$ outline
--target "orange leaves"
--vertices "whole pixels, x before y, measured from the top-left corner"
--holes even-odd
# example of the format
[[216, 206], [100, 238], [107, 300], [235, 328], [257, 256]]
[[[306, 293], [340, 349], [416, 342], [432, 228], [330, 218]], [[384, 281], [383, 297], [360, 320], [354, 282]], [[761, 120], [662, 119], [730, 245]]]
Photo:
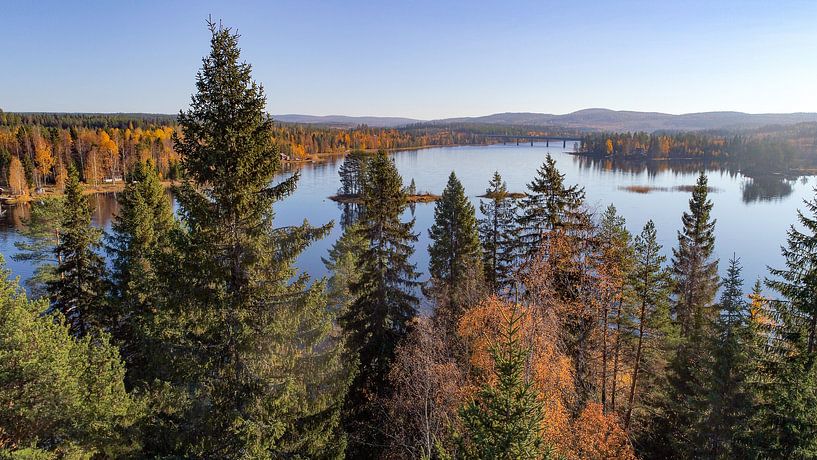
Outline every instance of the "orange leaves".
[[[548, 314], [539, 306], [520, 306], [522, 317], [520, 330], [523, 343], [530, 347], [528, 371], [540, 395], [544, 408], [545, 418], [542, 428], [542, 435], [548, 445], [552, 446], [556, 453], [570, 459], [635, 459], [627, 437], [615, 416], [604, 415], [599, 404], [592, 402], [578, 410], [578, 416], [574, 416], [576, 401], [573, 370], [570, 358], [559, 350], [557, 315]], [[488, 350], [499, 336], [499, 329], [512, 310], [512, 304], [492, 296], [466, 312], [459, 322], [458, 334], [467, 352], [467, 363], [462, 363], [469, 368], [469, 388], [475, 388], [493, 377], [492, 369], [493, 363]]]
[[597, 403], [591, 403], [586, 406], [577, 419], [573, 423], [569, 449], [564, 454], [569, 458], [588, 460], [635, 460], [635, 456], [626, 434], [614, 417], [603, 414], [601, 405]]

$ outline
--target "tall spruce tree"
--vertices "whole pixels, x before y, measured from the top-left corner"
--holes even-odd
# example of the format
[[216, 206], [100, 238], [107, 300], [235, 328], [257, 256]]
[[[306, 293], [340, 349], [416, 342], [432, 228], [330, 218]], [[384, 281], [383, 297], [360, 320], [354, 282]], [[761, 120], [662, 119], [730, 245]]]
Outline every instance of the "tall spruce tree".
[[463, 458], [496, 459], [541, 459], [550, 457], [542, 438], [542, 426], [544, 419], [543, 407], [538, 397], [536, 388], [530, 380], [526, 368], [529, 351], [522, 342], [520, 331], [522, 315], [517, 305], [500, 329], [500, 340], [490, 349], [497, 383], [484, 385], [477, 393], [476, 398], [462, 409], [460, 415], [463, 432], [459, 436]]
[[674, 311], [683, 337], [688, 338], [710, 326], [717, 312], [712, 305], [719, 286], [718, 261], [712, 259], [715, 244], [714, 229], [716, 221], [711, 219], [712, 203], [708, 198], [708, 181], [706, 176], [701, 172], [689, 203], [689, 212], [685, 212], [682, 217], [683, 229], [678, 232], [678, 247], [673, 250], [672, 269], [675, 282], [675, 300]]
[[770, 458], [817, 458], [817, 353], [815, 349], [817, 328], [817, 196], [804, 202], [807, 213], [799, 209], [797, 216], [800, 227], [791, 226], [787, 234], [787, 245], [781, 248], [786, 267], [778, 269], [769, 268], [774, 278], [766, 280], [767, 285], [782, 294], [783, 298], [773, 302], [776, 324], [772, 337], [771, 356], [767, 364], [767, 373], [773, 377], [764, 387], [763, 393], [766, 403], [761, 407], [762, 435], [758, 438], [764, 454]]
[[429, 230], [429, 236], [432, 242], [428, 249], [430, 258], [429, 269], [433, 291], [441, 307], [447, 309], [445, 313], [438, 311], [437, 314], [448, 318], [452, 324], [458, 320], [466, 303], [474, 298], [483, 287], [482, 282], [483, 270], [481, 256], [481, 250], [474, 207], [467, 198], [462, 185], [453, 171], [449, 177], [448, 182], [434, 209], [434, 222]]
[[203, 61], [189, 109], [180, 113], [178, 118], [181, 134], [174, 138], [175, 149], [182, 155], [187, 181], [176, 191], [181, 221], [187, 232], [176, 239], [180, 277], [168, 283], [168, 304], [173, 306], [182, 330], [172, 347], [179, 356], [174, 382], [189, 403], [187, 408], [170, 413], [182, 435], [162, 454], [217, 458], [289, 458], [340, 457], [346, 444], [339, 425], [340, 405], [347, 387], [347, 369], [342, 359], [343, 347], [332, 334], [334, 313], [328, 309], [323, 282], [310, 283], [308, 275], [296, 273], [292, 262], [313, 241], [324, 236], [330, 227], [301, 226], [273, 228], [273, 204], [292, 193], [299, 178], [297, 174], [273, 185], [273, 179], [280, 170], [280, 156], [272, 136], [272, 121], [267, 114], [264, 90], [251, 79], [251, 65], [240, 62], [237, 33], [211, 22], [211, 52]]
[[416, 315], [418, 302], [415, 292], [419, 285], [414, 265], [410, 261], [417, 235], [412, 232], [414, 221], [402, 222], [400, 217], [406, 207], [407, 202], [400, 175], [391, 159], [382, 151], [369, 162], [363, 190], [363, 214], [359, 223], [359, 234], [366, 240], [367, 246], [360, 260], [360, 279], [351, 286], [351, 294], [355, 299], [341, 319], [347, 336], [350, 349], [357, 354], [359, 362], [358, 372], [347, 399], [346, 425], [350, 433], [350, 457], [373, 457], [379, 446], [385, 446], [385, 441], [379, 438], [381, 420], [375, 407], [376, 400], [389, 395], [388, 374], [396, 346], [407, 333], [409, 320]]
[[753, 360], [758, 359], [754, 332], [750, 323], [749, 305], [744, 297], [739, 259], [733, 257], [729, 262], [718, 307], [720, 312], [715, 321], [713, 334], [706, 339], [710, 351], [706, 356], [708, 360], [700, 369], [701, 392], [693, 396], [692, 407], [696, 423], [689, 427], [687, 451], [691, 456], [702, 458], [749, 458], [754, 456], [752, 432], [759, 401], [756, 395], [756, 379]]
[[715, 221], [711, 219], [712, 202], [708, 198], [708, 182], [706, 176], [701, 172], [689, 203], [689, 211], [682, 215], [683, 228], [678, 234], [679, 247], [673, 249], [672, 270], [674, 282], [674, 313], [680, 336], [679, 345], [671, 361], [667, 374], [667, 389], [658, 414], [661, 419], [652, 423], [653, 432], [658, 440], [655, 446], [664, 450], [662, 455], [681, 455], [688, 452], [686, 441], [688, 427], [693, 426], [697, 414], [692, 404], [693, 399], [701, 390], [701, 372], [708, 359], [709, 348], [705, 346], [706, 338], [711, 334], [718, 310], [712, 303], [719, 287], [718, 260], [711, 260], [714, 249], [714, 231]]
[[520, 230], [519, 241], [521, 256], [528, 259], [534, 256], [541, 248], [543, 238], [548, 231], [558, 227], [568, 232], [581, 228], [587, 227], [589, 223], [589, 217], [582, 208], [585, 194], [583, 189], [577, 185], [567, 186], [565, 182], [565, 175], [558, 170], [555, 160], [548, 154], [543, 164], [537, 171], [536, 177], [527, 186], [529, 192], [521, 202], [521, 213], [518, 219]]
[[112, 335], [127, 366], [129, 385], [150, 380], [160, 374], [163, 366], [155, 359], [166, 355], [159, 346], [157, 335], [160, 327], [158, 315], [163, 306], [163, 294], [160, 288], [160, 278], [165, 274], [161, 266], [163, 255], [169, 248], [171, 235], [175, 225], [169, 198], [166, 194], [153, 165], [150, 161], [146, 163], [137, 163], [130, 175], [130, 181], [117, 199], [120, 207], [107, 240], [109, 253], [112, 258]]
[[792, 225], [787, 232], [787, 245], [781, 248], [782, 254], [785, 259], [785, 268], [770, 268], [770, 273], [774, 278], [767, 280], [767, 285], [784, 296], [789, 308], [800, 318], [803, 325], [798, 332], [805, 336], [805, 351], [812, 355], [817, 347], [817, 188], [815, 188], [815, 196], [810, 200], [804, 200], [807, 213], [797, 210], [797, 219], [802, 230]]
[[72, 334], [80, 336], [106, 329], [110, 326], [111, 315], [108, 309], [107, 296], [106, 270], [104, 261], [98, 252], [100, 248], [101, 230], [91, 225], [91, 209], [88, 198], [83, 192], [77, 170], [71, 165], [69, 171], [62, 214], [60, 242], [54, 249], [58, 263], [53, 279], [48, 282], [47, 289], [52, 302], [51, 308], [63, 314]]
[[495, 172], [486, 191], [486, 200], [480, 200], [480, 213], [484, 216], [479, 221], [479, 232], [483, 250], [483, 262], [486, 282], [493, 293], [508, 293], [512, 289], [515, 267], [517, 262], [516, 247], [518, 237], [517, 214], [517, 204], [515, 199], [509, 196], [506, 183], [502, 179], [499, 173]]

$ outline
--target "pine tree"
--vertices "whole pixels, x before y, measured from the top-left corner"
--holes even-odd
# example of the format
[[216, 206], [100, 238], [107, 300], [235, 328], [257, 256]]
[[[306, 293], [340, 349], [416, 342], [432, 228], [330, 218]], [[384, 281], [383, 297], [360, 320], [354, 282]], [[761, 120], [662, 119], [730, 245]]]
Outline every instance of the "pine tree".
[[629, 429], [637, 401], [636, 395], [643, 392], [644, 388], [653, 389], [664, 370], [668, 356], [676, 338], [676, 334], [670, 319], [669, 303], [672, 285], [670, 274], [663, 266], [666, 259], [662, 254], [662, 246], [658, 243], [654, 223], [650, 220], [645, 225], [640, 235], [636, 236], [633, 242], [634, 265], [630, 275], [629, 287], [632, 293], [632, 302], [636, 310], [637, 318], [636, 349], [626, 411], [623, 422], [625, 431]]
[[171, 445], [155, 446], [155, 454], [226, 458], [341, 457], [346, 442], [339, 426], [340, 405], [347, 386], [348, 370], [341, 356], [345, 349], [333, 334], [334, 313], [329, 311], [322, 281], [315, 283], [292, 267], [297, 256], [313, 241], [324, 236], [330, 228], [304, 225], [277, 229], [273, 225], [273, 204], [292, 193], [298, 180], [298, 174], [271, 185], [280, 168], [280, 156], [272, 135], [272, 121], [267, 113], [264, 90], [251, 79], [251, 65], [241, 62], [237, 35], [227, 28], [211, 23], [211, 52], [203, 61], [189, 109], [178, 114], [181, 134], [174, 137], [175, 149], [181, 154], [187, 181], [176, 192], [181, 220], [186, 232], [175, 239], [178, 271], [182, 274], [164, 287], [183, 331], [173, 336], [173, 348], [179, 356], [174, 364], [176, 389], [185, 393], [178, 399], [190, 402], [184, 411], [176, 408], [166, 416], [181, 433]]
[[623, 348], [629, 338], [627, 332], [631, 327], [631, 315], [626, 297], [626, 290], [628, 277], [632, 268], [633, 252], [630, 242], [632, 238], [626, 227], [626, 220], [617, 214], [615, 206], [610, 204], [602, 215], [595, 233], [596, 250], [594, 256], [593, 270], [596, 275], [596, 300], [600, 305], [602, 326], [601, 331], [602, 341], [601, 345], [602, 363], [601, 402], [603, 410], [616, 410], [619, 390], [618, 384], [623, 362]]
[[398, 171], [385, 152], [381, 152], [369, 163], [363, 191], [364, 212], [359, 223], [359, 234], [366, 240], [367, 246], [360, 260], [360, 279], [352, 285], [351, 292], [355, 300], [341, 319], [347, 335], [350, 349], [357, 354], [359, 365], [358, 372], [347, 399], [346, 425], [352, 442], [350, 456], [372, 456], [372, 446], [384, 445], [384, 441], [378, 439], [379, 420], [373, 405], [375, 400], [389, 395], [388, 374], [397, 344], [407, 333], [409, 320], [416, 315], [418, 300], [414, 292], [418, 286], [416, 268], [410, 261], [417, 235], [411, 232], [415, 221], [401, 222], [400, 217], [406, 207], [406, 197]]
[[520, 247], [521, 255], [526, 259], [533, 257], [541, 248], [544, 235], [549, 231], [558, 227], [568, 232], [578, 229], [587, 227], [589, 218], [582, 208], [584, 201], [584, 189], [577, 185], [565, 186], [565, 176], [557, 169], [555, 160], [548, 154], [544, 163], [537, 171], [537, 175], [527, 187], [529, 192], [521, 203], [521, 214], [518, 219], [520, 228]]
[[501, 327], [500, 341], [491, 348], [491, 356], [494, 362], [495, 384], [485, 384], [478, 392], [475, 399], [463, 408], [460, 415], [463, 431], [460, 440], [463, 458], [498, 459], [538, 459], [550, 457], [542, 440], [543, 408], [533, 384], [529, 379], [526, 367], [530, 350], [521, 343], [520, 334], [522, 315], [517, 305]]
[[483, 264], [485, 271], [485, 279], [493, 293], [508, 293], [512, 289], [516, 260], [516, 247], [518, 236], [518, 228], [516, 224], [517, 214], [517, 205], [515, 199], [509, 196], [506, 183], [502, 179], [498, 172], [495, 172], [486, 191], [486, 201], [480, 200], [480, 213], [484, 216], [479, 221], [479, 230], [483, 251]]
[[688, 451], [699, 458], [749, 458], [752, 453], [752, 428], [758, 402], [755, 391], [753, 360], [757, 358], [756, 341], [751, 328], [749, 306], [744, 297], [742, 289], [741, 267], [737, 258], [730, 259], [727, 275], [723, 280], [723, 288], [719, 303], [720, 313], [715, 322], [713, 334], [707, 339], [709, 350], [707, 363], [701, 367], [701, 393], [693, 396], [692, 406], [697, 423], [690, 427]]
[[171, 205], [152, 162], [138, 163], [130, 175], [131, 180], [117, 197], [120, 209], [112, 225], [112, 232], [108, 237], [108, 251], [112, 259], [112, 334], [128, 367], [128, 382], [131, 386], [137, 381], [150, 381], [152, 377], [158, 375], [162, 364], [155, 360], [165, 354], [159, 347], [157, 335], [160, 319], [156, 317], [163, 304], [160, 280], [166, 274], [161, 267], [163, 254], [169, 249], [171, 233], [175, 228]]
[[679, 247], [673, 250], [672, 268], [675, 281], [675, 312], [683, 338], [690, 338], [712, 324], [716, 310], [711, 306], [718, 288], [718, 260], [711, 260], [714, 249], [715, 240], [714, 235], [715, 220], [709, 219], [713, 204], [708, 198], [707, 178], [702, 172], [698, 179], [689, 202], [689, 211], [682, 215], [683, 229], [678, 234]]
[[[452, 324], [458, 320], [466, 303], [474, 298], [482, 288], [482, 279], [483, 271], [480, 245], [474, 208], [466, 196], [462, 185], [453, 172], [449, 176], [447, 185], [435, 206], [434, 212], [435, 220], [428, 232], [432, 242], [428, 249], [430, 258], [429, 271], [431, 278], [432, 288], [439, 303], [437, 314], [449, 318]], [[447, 312], [439, 312], [439, 307], [445, 308]]]
[[66, 186], [61, 225], [60, 243], [54, 249], [59, 262], [53, 280], [49, 282], [47, 289], [52, 301], [52, 309], [64, 315], [72, 333], [77, 336], [83, 336], [89, 333], [94, 333], [109, 328], [111, 317], [106, 300], [107, 290], [105, 262], [99, 254], [101, 231], [91, 225], [91, 210], [88, 197], [84, 195], [76, 169], [71, 165]]
[[0, 458], [127, 458], [134, 448], [126, 433], [139, 413], [139, 404], [126, 392], [123, 380], [125, 371], [117, 351], [104, 332], [79, 338], [74, 336], [60, 314], [42, 315], [48, 306], [46, 300], [31, 301], [15, 282], [11, 281], [3, 259], [0, 254], [0, 408], [0, 434]]

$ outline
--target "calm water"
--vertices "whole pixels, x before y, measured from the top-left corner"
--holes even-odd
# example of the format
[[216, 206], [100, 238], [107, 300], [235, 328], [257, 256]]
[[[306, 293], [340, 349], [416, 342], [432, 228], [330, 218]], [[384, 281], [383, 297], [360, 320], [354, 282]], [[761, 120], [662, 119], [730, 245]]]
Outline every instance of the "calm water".
[[[552, 155], [569, 183], [577, 183], [585, 187], [588, 204], [600, 212], [610, 203], [614, 203], [632, 232], [638, 233], [649, 218], [655, 222], [660, 240], [668, 257], [675, 242], [682, 212], [687, 209], [689, 193], [672, 189], [694, 184], [699, 170], [706, 169], [710, 183], [717, 191], [710, 195], [714, 203], [713, 213], [716, 220], [716, 248], [723, 270], [729, 257], [734, 253], [742, 259], [747, 287], [757, 278], [766, 276], [766, 265], [778, 266], [782, 264], [779, 247], [785, 240], [786, 232], [804, 198], [810, 198], [817, 181], [813, 176], [789, 181], [778, 177], [753, 179], [715, 165], [696, 162], [653, 162], [637, 164], [614, 164], [608, 161], [593, 161], [564, 153], [562, 147], [496, 145], [486, 146], [439, 148], [394, 153], [393, 158], [407, 185], [413, 177], [419, 191], [441, 192], [451, 171], [455, 171], [476, 207], [493, 172], [499, 171], [512, 191], [523, 191], [548, 152]], [[312, 245], [299, 259], [298, 267], [317, 277], [327, 275], [321, 260], [342, 231], [338, 224], [341, 214], [339, 206], [327, 198], [339, 187], [338, 170], [341, 159], [318, 164], [310, 164], [300, 168], [301, 177], [296, 193], [275, 206], [277, 226], [298, 225], [305, 219], [316, 225], [335, 220], [336, 224], [329, 237]], [[0, 229], [0, 248], [13, 274], [25, 279], [31, 275], [32, 267], [9, 259], [16, 252], [13, 243], [21, 238], [15, 230], [27, 213], [26, 207], [7, 210], [3, 219], [5, 223]], [[433, 220], [433, 204], [418, 204], [414, 210], [415, 229], [420, 235], [414, 259], [421, 272], [427, 269], [428, 230]], [[102, 195], [94, 199], [94, 222], [107, 230], [117, 207], [114, 195]], [[663, 190], [642, 194], [624, 190], [628, 186], [652, 186]], [[410, 218], [412, 213], [408, 209], [405, 217]]]

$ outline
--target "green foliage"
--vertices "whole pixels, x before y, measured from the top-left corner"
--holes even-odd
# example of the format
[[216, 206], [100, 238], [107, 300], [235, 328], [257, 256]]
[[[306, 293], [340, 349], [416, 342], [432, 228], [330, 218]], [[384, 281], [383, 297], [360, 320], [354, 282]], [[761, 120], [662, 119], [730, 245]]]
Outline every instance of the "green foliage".
[[565, 176], [557, 169], [555, 160], [548, 154], [543, 164], [537, 171], [537, 175], [527, 187], [529, 191], [527, 195], [521, 202], [521, 214], [518, 219], [520, 230], [519, 240], [520, 250], [520, 255], [527, 259], [533, 257], [541, 248], [542, 242], [546, 233], [556, 228], [561, 228], [568, 232], [588, 226], [588, 217], [582, 208], [584, 201], [584, 189], [575, 185], [565, 186]]
[[99, 254], [101, 231], [91, 225], [91, 208], [87, 197], [83, 192], [76, 169], [71, 166], [69, 171], [62, 214], [60, 239], [54, 250], [58, 263], [53, 279], [46, 285], [52, 301], [52, 309], [63, 314], [73, 335], [80, 336], [106, 329], [110, 322], [110, 314], [106, 303], [107, 290], [105, 262]]
[[385, 152], [380, 152], [368, 165], [363, 191], [364, 211], [357, 229], [367, 246], [360, 260], [360, 278], [351, 286], [351, 293], [355, 300], [340, 320], [346, 333], [350, 350], [357, 354], [360, 367], [347, 400], [346, 424], [356, 442], [350, 455], [372, 455], [361, 449], [368, 443], [375, 443], [378, 420], [372, 406], [372, 400], [389, 394], [388, 374], [397, 344], [407, 333], [409, 320], [416, 315], [418, 300], [414, 292], [418, 286], [416, 268], [410, 261], [417, 235], [412, 232], [414, 221], [403, 222], [399, 219], [406, 206], [406, 197], [399, 172]]
[[332, 224], [316, 228], [307, 224], [277, 229], [273, 225], [273, 204], [293, 192], [298, 176], [270, 185], [280, 166], [263, 89], [251, 79], [251, 66], [241, 62], [237, 36], [231, 30], [211, 23], [211, 52], [203, 61], [189, 109], [177, 117], [182, 133], [174, 138], [176, 150], [182, 153], [186, 182], [176, 191], [184, 232], [174, 236], [176, 271], [184, 276], [164, 280], [168, 306], [177, 317], [177, 328], [164, 331], [175, 354], [171, 391], [186, 406], [163, 408], [176, 436], [151, 447], [156, 455], [221, 458], [305, 458], [341, 456], [346, 444], [338, 422], [349, 371], [342, 360], [343, 344], [333, 331], [334, 312], [328, 310], [323, 282], [312, 283], [307, 275], [298, 275], [292, 265], [296, 257], [313, 241], [324, 236]]
[[175, 225], [169, 200], [152, 163], [136, 165], [124, 190], [118, 197], [120, 208], [112, 227], [112, 232], [108, 239], [108, 252], [112, 259], [111, 332], [127, 365], [129, 386], [139, 382], [151, 381], [153, 376], [159, 375], [166, 363], [159, 361], [165, 354], [161, 349], [156, 336], [160, 327], [160, 311], [164, 298], [160, 286], [162, 256], [167, 250], [170, 237]]
[[797, 217], [800, 228], [792, 225], [787, 233], [787, 245], [781, 248], [786, 267], [781, 269], [770, 268], [770, 273], [776, 278], [767, 281], [768, 286], [774, 289], [784, 296], [795, 316], [788, 326], [794, 328], [786, 332], [790, 334], [799, 334], [805, 338], [806, 351], [810, 354], [814, 352], [817, 345], [817, 195], [812, 200], [804, 201], [808, 213], [798, 210]]
[[478, 392], [475, 399], [463, 408], [460, 415], [464, 432], [460, 437], [462, 458], [497, 459], [540, 459], [549, 457], [542, 438], [543, 408], [534, 385], [529, 379], [526, 367], [530, 350], [521, 342], [520, 329], [522, 318], [519, 308], [515, 308], [502, 326], [499, 341], [490, 349], [494, 364], [495, 383], [483, 386]]
[[807, 213], [798, 209], [799, 228], [792, 225], [788, 232], [787, 243], [782, 249], [786, 267], [781, 269], [770, 269], [771, 274], [777, 278], [767, 280], [768, 285], [783, 295], [783, 299], [774, 302], [777, 326], [772, 332], [771, 355], [766, 364], [769, 380], [763, 387], [763, 403], [760, 410], [764, 431], [755, 439], [769, 458], [817, 458], [817, 370], [815, 366], [815, 333], [817, 326], [817, 198], [805, 202]]
[[506, 183], [502, 179], [498, 172], [495, 172], [486, 191], [486, 201], [480, 200], [480, 211], [483, 216], [479, 221], [479, 234], [483, 249], [483, 264], [485, 272], [485, 279], [493, 293], [509, 293], [513, 286], [514, 273], [517, 260], [516, 247], [518, 239], [517, 212], [517, 204], [515, 199], [509, 196]]
[[[634, 412], [645, 418], [656, 394], [664, 383], [662, 377], [665, 371], [667, 362], [677, 344], [677, 330], [671, 320], [669, 299], [672, 287], [670, 272], [664, 266], [666, 259], [662, 254], [662, 246], [658, 243], [654, 223], [650, 220], [645, 225], [641, 233], [635, 237], [632, 244], [633, 250], [633, 266], [629, 276], [629, 287], [632, 302], [636, 311], [637, 337], [633, 376], [629, 393], [627, 409], [624, 420], [625, 429], [629, 428]], [[636, 399], [637, 389], [643, 389], [637, 393], [646, 396], [642, 398], [645, 408], [641, 410], [642, 401]]]
[[322, 258], [323, 263], [331, 275], [328, 281], [328, 292], [329, 304], [339, 315], [343, 315], [356, 298], [352, 292], [352, 286], [359, 282], [361, 274], [358, 268], [361, 264], [363, 255], [367, 248], [367, 242], [356, 224], [345, 228], [343, 233], [330, 249], [327, 258]]
[[758, 358], [758, 344], [751, 325], [749, 307], [742, 290], [743, 281], [740, 276], [741, 267], [738, 259], [733, 257], [730, 261], [719, 302], [720, 314], [715, 321], [713, 333], [706, 341], [708, 352], [701, 368], [696, 370], [699, 374], [700, 390], [692, 396], [689, 406], [694, 413], [689, 417], [695, 421], [684, 438], [690, 441], [682, 448], [691, 456], [702, 458], [750, 458], [753, 454], [752, 431], [756, 429], [754, 421], [758, 403], [754, 360]]
[[75, 338], [59, 313], [54, 316], [42, 314], [49, 307], [45, 300], [31, 301], [14, 281], [7, 281], [9, 274], [0, 255], [0, 408], [0, 458], [47, 458], [51, 457], [89, 458], [94, 454], [109, 457], [122, 456], [132, 448], [124, 432], [139, 414], [140, 406], [126, 393], [123, 381], [125, 371], [115, 347], [110, 344], [105, 334]]
[[449, 176], [447, 185], [434, 208], [434, 222], [429, 230], [429, 236], [432, 242], [428, 249], [430, 259], [429, 272], [432, 279], [432, 287], [439, 304], [443, 304], [448, 311], [446, 316], [455, 322], [459, 318], [466, 303], [482, 289], [483, 266], [481, 258], [482, 254], [474, 208], [466, 196], [462, 185], [453, 172]]
[[13, 256], [14, 260], [28, 262], [36, 267], [33, 276], [26, 282], [34, 297], [40, 297], [47, 294], [46, 288], [48, 283], [56, 280], [56, 270], [58, 260], [55, 253], [55, 247], [60, 241], [63, 206], [63, 198], [50, 198], [32, 203], [30, 217], [25, 222], [25, 227], [19, 231], [27, 240], [15, 242], [15, 247], [21, 252]]
[[711, 306], [719, 285], [717, 260], [711, 260], [715, 245], [714, 230], [716, 221], [710, 218], [713, 203], [708, 199], [708, 180], [702, 172], [698, 179], [689, 202], [689, 212], [685, 212], [682, 217], [683, 229], [678, 232], [678, 248], [673, 249], [672, 269], [675, 282], [675, 313], [683, 337], [689, 339], [696, 335], [700, 337], [711, 324], [717, 311]]

